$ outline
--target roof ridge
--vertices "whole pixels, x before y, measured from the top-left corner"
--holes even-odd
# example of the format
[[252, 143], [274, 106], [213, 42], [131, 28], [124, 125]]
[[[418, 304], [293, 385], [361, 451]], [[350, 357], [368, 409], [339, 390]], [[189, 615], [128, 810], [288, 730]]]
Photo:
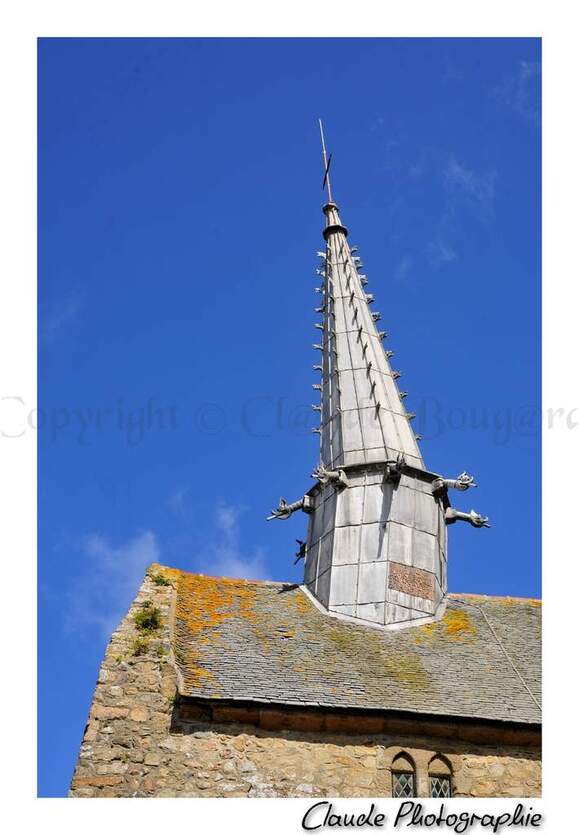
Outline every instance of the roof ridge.
[[157, 563], [153, 563], [148, 566], [147, 572], [151, 569], [172, 571], [193, 577], [203, 577], [207, 579], [212, 579], [226, 582], [267, 586], [298, 586], [300, 583], [293, 583], [289, 581], [279, 581], [254, 579], [207, 574], [203, 572], [190, 571], [183, 569]]
[[504, 595], [493, 595], [482, 593], [448, 593], [449, 598], [459, 599], [463, 598], [472, 599], [510, 602], [517, 603], [529, 603], [538, 605], [542, 605], [542, 599], [538, 598]]

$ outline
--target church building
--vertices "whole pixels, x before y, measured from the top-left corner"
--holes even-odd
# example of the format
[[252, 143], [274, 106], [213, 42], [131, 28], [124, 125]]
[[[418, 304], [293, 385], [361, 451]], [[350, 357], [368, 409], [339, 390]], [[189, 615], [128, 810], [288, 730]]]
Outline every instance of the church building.
[[319, 414], [320, 454], [310, 489], [292, 503], [282, 499], [268, 518], [276, 523], [299, 511], [307, 516], [307, 535], [297, 551], [305, 569], [302, 585], [205, 576], [158, 565], [151, 566], [128, 613], [111, 637], [100, 672], [70, 791], [73, 797], [535, 797], [541, 794], [540, 601], [447, 592], [448, 527], [460, 522], [482, 530], [490, 525], [486, 516], [454, 507], [454, 499], [476, 485], [466, 471], [452, 477], [427, 470], [392, 360], [362, 265], [333, 197], [322, 134], [327, 195], [323, 249], [319, 252], [318, 329], [314, 410]]

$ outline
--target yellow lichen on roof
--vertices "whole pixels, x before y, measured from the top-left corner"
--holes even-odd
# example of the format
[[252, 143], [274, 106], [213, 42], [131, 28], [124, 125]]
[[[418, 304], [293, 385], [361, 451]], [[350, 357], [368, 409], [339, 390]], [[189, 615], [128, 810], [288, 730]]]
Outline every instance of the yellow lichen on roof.
[[476, 634], [476, 629], [470, 617], [467, 612], [460, 610], [452, 610], [448, 609], [441, 620], [422, 626], [416, 627], [416, 633], [415, 640], [416, 644], [421, 645], [431, 644], [439, 638], [449, 638], [456, 641], [464, 643], [469, 643], [473, 642]]
[[291, 602], [296, 608], [300, 614], [305, 615], [309, 615], [313, 605], [303, 592], [292, 596], [291, 597]]
[[226, 619], [236, 616], [251, 621], [256, 620], [256, 612], [253, 603], [256, 591], [255, 585], [247, 581], [235, 579], [210, 577], [199, 574], [193, 574], [173, 569], [163, 569], [163, 575], [176, 581], [177, 597], [175, 614], [177, 635], [183, 638], [178, 643], [183, 656], [182, 663], [189, 684], [194, 687], [201, 686], [203, 680], [213, 679], [212, 673], [202, 664], [203, 654], [202, 647], [215, 641], [217, 630]]

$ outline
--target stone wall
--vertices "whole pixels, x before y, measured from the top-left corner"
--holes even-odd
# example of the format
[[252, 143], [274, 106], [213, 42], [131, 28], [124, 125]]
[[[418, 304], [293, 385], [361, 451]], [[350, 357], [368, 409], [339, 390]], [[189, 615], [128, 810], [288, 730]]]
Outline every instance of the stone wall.
[[[70, 792], [73, 797], [180, 796], [258, 797], [391, 796], [391, 761], [403, 750], [415, 762], [418, 796], [428, 796], [428, 766], [434, 755], [444, 754], [451, 768], [455, 797], [537, 797], [540, 793], [540, 753], [536, 732], [500, 731], [480, 726], [467, 726], [406, 718], [398, 720], [267, 707], [206, 704], [177, 699], [178, 675], [172, 654], [171, 630], [172, 589], [147, 577], [128, 615], [112, 637], [102, 665]], [[158, 629], [138, 629], [134, 616], [153, 612], [161, 617]]]

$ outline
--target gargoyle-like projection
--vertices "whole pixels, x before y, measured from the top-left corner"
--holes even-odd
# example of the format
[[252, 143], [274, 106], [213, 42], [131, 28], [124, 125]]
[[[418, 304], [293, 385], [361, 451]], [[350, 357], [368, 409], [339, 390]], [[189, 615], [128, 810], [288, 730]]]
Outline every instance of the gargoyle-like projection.
[[[313, 509], [313, 504], [309, 495], [305, 494], [302, 498], [290, 504], [282, 497], [279, 501], [278, 507], [272, 511], [267, 518], [267, 522], [273, 519], [288, 519], [296, 510], [301, 510], [307, 513], [311, 513]], [[312, 478], [317, 479], [321, 484], [333, 483], [336, 489], [343, 489], [350, 486], [344, 470], [331, 470], [327, 469], [320, 463], [312, 474]], [[300, 550], [296, 555], [298, 559], [305, 555], [305, 550], [302, 552], [302, 546], [304, 550], [306, 546], [299, 540], [296, 541], [300, 544]]]
[[[432, 492], [437, 497], [442, 497], [447, 495], [448, 489], [455, 489], [462, 492], [467, 490], [472, 487], [477, 487], [473, 477], [464, 471], [455, 479], [448, 479], [441, 477], [436, 478], [431, 485]], [[473, 510], [468, 514], [448, 506], [445, 511], [445, 520], [447, 525], [455, 523], [457, 521], [466, 521], [475, 527], [479, 528], [484, 527], [491, 527], [488, 523], [488, 517], [484, 517]]]
[[343, 469], [335, 470], [326, 469], [324, 465], [320, 463], [310, 476], [325, 485], [330, 482], [334, 483], [337, 488], [344, 488], [350, 484]]
[[406, 465], [404, 456], [401, 452], [395, 460], [390, 460], [386, 462], [385, 482], [398, 482]]
[[277, 508], [271, 511], [271, 514], [267, 517], [267, 521], [274, 519], [288, 519], [296, 510], [302, 510], [305, 512], [311, 512], [313, 508], [310, 497], [305, 494], [302, 498], [290, 504], [282, 497], [281, 497]]
[[486, 527], [491, 527], [488, 521], [488, 517], [484, 517], [473, 510], [469, 513], [462, 512], [451, 507], [447, 507], [445, 513], [445, 519], [447, 525], [455, 523], [457, 521], [464, 521], [468, 522], [473, 526], [477, 528]]
[[432, 483], [432, 491], [435, 495], [442, 493], [450, 488], [461, 491], [465, 491], [472, 487], [477, 487], [473, 476], [469, 475], [465, 470], [455, 479], [437, 478]]

